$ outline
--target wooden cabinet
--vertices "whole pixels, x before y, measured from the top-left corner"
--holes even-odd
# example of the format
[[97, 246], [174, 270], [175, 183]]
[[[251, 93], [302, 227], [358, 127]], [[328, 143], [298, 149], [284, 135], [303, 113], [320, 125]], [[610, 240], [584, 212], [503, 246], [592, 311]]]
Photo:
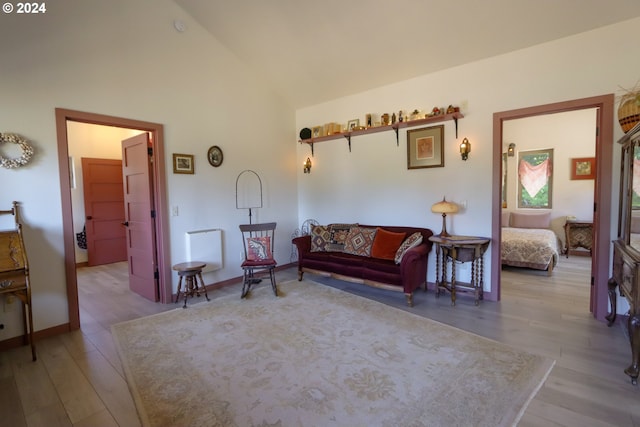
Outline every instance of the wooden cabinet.
[[640, 129], [640, 123], [627, 133], [619, 142], [622, 146], [620, 188], [620, 200], [618, 220], [618, 237], [613, 243], [613, 277], [608, 281], [611, 310], [607, 317], [610, 326], [614, 323], [617, 313], [617, 307], [615, 290], [618, 286], [620, 294], [624, 296], [629, 305], [629, 316], [627, 322], [631, 347], [632, 357], [631, 364], [625, 369], [625, 373], [630, 376], [633, 384], [637, 384], [637, 379], [639, 375], [640, 351], [640, 192]]
[[[565, 254], [568, 259], [570, 252], [578, 248], [582, 248], [587, 250], [589, 255], [592, 255], [593, 238], [593, 221], [573, 220], [567, 220], [565, 224]], [[579, 251], [584, 253], [586, 251]]]

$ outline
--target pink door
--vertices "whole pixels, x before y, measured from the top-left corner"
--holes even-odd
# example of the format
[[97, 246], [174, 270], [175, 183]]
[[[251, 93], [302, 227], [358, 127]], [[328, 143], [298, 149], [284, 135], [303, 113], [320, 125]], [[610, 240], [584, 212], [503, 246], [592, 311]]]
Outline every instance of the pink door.
[[154, 302], [159, 300], [159, 294], [155, 234], [155, 216], [153, 198], [153, 185], [151, 169], [151, 145], [148, 133], [144, 133], [122, 141], [122, 166], [124, 197], [127, 252], [129, 267], [129, 284], [132, 291]]
[[93, 266], [123, 261], [127, 260], [125, 229], [122, 224], [124, 220], [124, 201], [122, 181], [122, 164], [121, 160], [87, 158], [82, 158], [83, 183], [88, 262], [88, 266]]

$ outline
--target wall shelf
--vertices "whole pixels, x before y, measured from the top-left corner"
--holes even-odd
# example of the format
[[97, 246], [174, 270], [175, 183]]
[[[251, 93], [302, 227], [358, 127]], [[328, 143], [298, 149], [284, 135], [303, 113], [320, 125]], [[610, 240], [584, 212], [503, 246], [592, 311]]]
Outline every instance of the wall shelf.
[[436, 123], [453, 120], [455, 124], [456, 139], [458, 136], [458, 119], [462, 118], [465, 116], [458, 112], [454, 113], [434, 116], [422, 119], [399, 122], [389, 125], [375, 126], [360, 130], [348, 131], [320, 137], [299, 140], [300, 143], [310, 144], [312, 157], [314, 153], [314, 144], [317, 143], [344, 138], [347, 140], [350, 153], [351, 151], [351, 137], [392, 130], [395, 132], [397, 145], [399, 145], [399, 129], [404, 128]]

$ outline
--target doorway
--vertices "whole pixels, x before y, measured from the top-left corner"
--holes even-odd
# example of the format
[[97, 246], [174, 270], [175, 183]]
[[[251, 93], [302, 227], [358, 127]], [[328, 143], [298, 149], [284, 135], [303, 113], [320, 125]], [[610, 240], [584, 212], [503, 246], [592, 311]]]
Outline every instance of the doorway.
[[591, 281], [591, 311], [597, 319], [603, 321], [608, 311], [608, 294], [607, 283], [609, 272], [609, 258], [611, 235], [610, 225], [611, 215], [612, 157], [613, 131], [613, 114], [614, 96], [610, 94], [601, 96], [495, 113], [493, 119], [493, 161], [492, 230], [492, 238], [496, 249], [492, 250], [491, 263], [495, 287], [492, 291], [492, 299], [500, 300], [501, 276], [500, 246], [501, 232], [503, 125], [504, 121], [534, 116], [585, 109], [597, 109], [596, 120], [596, 171], [593, 220], [594, 224], [594, 236]]
[[80, 328], [75, 248], [75, 239], [73, 223], [73, 212], [71, 196], [71, 172], [69, 163], [69, 145], [67, 129], [67, 122], [77, 122], [130, 129], [142, 130], [150, 134], [154, 145], [152, 154], [154, 190], [154, 210], [156, 217], [155, 231], [157, 238], [155, 249], [158, 255], [158, 268], [159, 298], [161, 303], [171, 302], [172, 288], [168, 243], [168, 233], [166, 193], [166, 183], [163, 138], [163, 125], [154, 123], [96, 114], [57, 108], [55, 112], [57, 133], [63, 224], [63, 232], [67, 294], [69, 310], [69, 330], [76, 330]]

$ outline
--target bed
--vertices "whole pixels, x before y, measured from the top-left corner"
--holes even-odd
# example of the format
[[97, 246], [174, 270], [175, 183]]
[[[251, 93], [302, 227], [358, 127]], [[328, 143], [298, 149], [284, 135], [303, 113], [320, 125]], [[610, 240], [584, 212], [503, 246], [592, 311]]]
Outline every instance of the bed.
[[548, 213], [542, 214], [524, 214], [511, 212], [507, 222], [503, 216], [503, 224], [501, 242], [501, 265], [530, 268], [540, 270], [546, 270], [550, 276], [559, 258], [559, 249], [558, 238], [555, 232], [549, 228], [550, 222]]

